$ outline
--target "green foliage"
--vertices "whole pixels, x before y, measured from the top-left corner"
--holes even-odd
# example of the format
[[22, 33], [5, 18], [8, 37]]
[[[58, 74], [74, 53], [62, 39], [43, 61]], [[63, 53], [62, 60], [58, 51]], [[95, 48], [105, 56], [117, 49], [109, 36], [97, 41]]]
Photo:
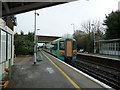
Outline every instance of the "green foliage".
[[103, 33], [104, 29], [102, 25], [103, 24], [99, 22], [101, 21], [96, 20], [98, 21], [88, 21], [84, 23], [81, 24], [81, 30], [76, 30], [73, 35], [74, 39], [75, 38], [77, 42], [77, 48], [78, 50], [83, 49], [87, 52], [92, 53], [93, 53], [94, 47], [94, 34], [95, 36], [95, 41], [99, 40], [104, 39], [104, 34]]
[[29, 32], [28, 34], [24, 35], [24, 34], [21, 30], [21, 34], [16, 33], [14, 37], [15, 37], [15, 43], [14, 41], [15, 45], [15, 51], [16, 55], [32, 55], [34, 51], [34, 33]]
[[120, 38], [120, 11], [114, 11], [116, 12], [111, 12], [110, 15], [109, 13], [107, 17], [106, 15], [106, 19], [104, 21], [104, 25], [108, 26], [107, 27], [106, 32], [106, 39], [113, 39]]
[[76, 40], [77, 42], [77, 48], [78, 50], [83, 49], [88, 52], [93, 52], [93, 33], [87, 34], [88, 33], [83, 34], [79, 34], [75, 35], [75, 32], [73, 36]]

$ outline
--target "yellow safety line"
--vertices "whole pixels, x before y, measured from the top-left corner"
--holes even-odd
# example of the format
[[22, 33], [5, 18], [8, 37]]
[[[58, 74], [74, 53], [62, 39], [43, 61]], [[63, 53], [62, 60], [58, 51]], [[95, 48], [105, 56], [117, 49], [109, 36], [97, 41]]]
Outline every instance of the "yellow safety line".
[[43, 53], [46, 58], [59, 70], [71, 83], [74, 87], [80, 90], [82, 90], [70, 77], [63, 71], [62, 70], [62, 69], [57, 66], [52, 60]]

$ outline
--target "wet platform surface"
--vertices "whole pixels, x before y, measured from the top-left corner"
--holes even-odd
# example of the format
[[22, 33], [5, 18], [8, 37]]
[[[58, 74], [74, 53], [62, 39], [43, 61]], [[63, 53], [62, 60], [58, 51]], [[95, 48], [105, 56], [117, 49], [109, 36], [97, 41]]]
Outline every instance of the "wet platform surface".
[[[43, 54], [41, 55], [42, 59], [43, 60], [36, 63], [38, 64], [34, 65], [33, 62], [33, 58], [29, 58], [29, 60], [23, 64], [17, 64], [12, 67], [12, 76], [8, 88], [76, 88], [75, 84], [76, 85], [78, 85], [81, 89], [96, 88], [101, 88], [102, 90], [106, 89], [105, 88], [81, 74], [76, 71], [73, 69], [69, 67], [63, 63], [62, 63], [57, 59], [56, 59], [52, 56], [47, 53], [42, 51]], [[62, 73], [61, 72], [56, 66], [51, 63], [51, 61], [55, 63], [74, 83], [70, 83], [72, 82]], [[40, 51], [39, 54], [41, 54]]]

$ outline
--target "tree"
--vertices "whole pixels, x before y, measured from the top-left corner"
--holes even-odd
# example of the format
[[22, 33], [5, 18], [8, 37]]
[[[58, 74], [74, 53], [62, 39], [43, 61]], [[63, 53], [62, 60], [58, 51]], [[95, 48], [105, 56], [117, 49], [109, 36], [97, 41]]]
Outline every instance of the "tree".
[[83, 49], [88, 52], [93, 52], [94, 38], [94, 33], [95, 35], [95, 40], [99, 40], [104, 39], [104, 34], [103, 33], [104, 29], [101, 22], [97, 20], [92, 20], [94, 21], [89, 20], [86, 22], [81, 24], [81, 30], [78, 30], [74, 32], [73, 37], [76, 39], [77, 43], [78, 50], [81, 49]]
[[106, 39], [113, 39], [120, 38], [120, 11], [116, 11], [114, 12], [109, 13], [111, 14], [106, 15], [106, 19], [104, 20], [104, 24], [102, 24], [107, 26], [106, 31]]
[[80, 49], [86, 49], [85, 46], [85, 37], [86, 33], [80, 30], [76, 30], [73, 35], [73, 38], [75, 38], [77, 42], [77, 47], [78, 51]]
[[89, 20], [87, 21], [86, 22], [81, 24], [81, 30], [86, 32], [88, 34], [94, 34], [95, 32], [96, 36], [97, 37], [98, 37], [102, 36], [101, 39], [103, 39], [103, 35], [105, 29], [102, 24], [99, 20], [92, 20], [94, 21]]
[[34, 41], [34, 33], [30, 32], [28, 32], [28, 40], [33, 41]]
[[21, 29], [21, 33], [20, 31], [21, 35], [24, 35], [24, 33]]

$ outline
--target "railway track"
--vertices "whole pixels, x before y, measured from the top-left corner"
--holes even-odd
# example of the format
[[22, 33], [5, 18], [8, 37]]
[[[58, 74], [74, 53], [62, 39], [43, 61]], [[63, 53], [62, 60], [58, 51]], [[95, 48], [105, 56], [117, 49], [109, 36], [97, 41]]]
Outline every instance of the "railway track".
[[81, 54], [77, 54], [77, 59], [80, 60], [91, 63], [96, 64], [100, 66], [102, 66], [110, 69], [111, 67], [111, 70], [115, 70], [120, 72], [120, 60], [118, 59], [119, 60], [115, 60], [111, 58], [108, 58], [107, 56], [107, 58], [95, 56], [87, 55]]
[[116, 68], [117, 67], [112, 67], [108, 65], [97, 62], [95, 62], [91, 60], [82, 59], [78, 58], [78, 62], [79, 61], [83, 60], [81, 61], [89, 63], [93, 65], [97, 65], [99, 68], [99, 66], [106, 69], [111, 70], [108, 72], [112, 72], [112, 71], [116, 73], [120, 72], [120, 69]]
[[95, 78], [101, 81], [114, 88], [115, 89], [116, 89], [120, 88], [119, 84], [120, 86], [120, 72], [113, 70], [110, 68], [108, 68], [95, 64], [92, 63], [92, 64], [88, 62], [85, 62], [81, 60], [77, 60], [77, 61], [69, 63], [71, 65], [82, 71]]

